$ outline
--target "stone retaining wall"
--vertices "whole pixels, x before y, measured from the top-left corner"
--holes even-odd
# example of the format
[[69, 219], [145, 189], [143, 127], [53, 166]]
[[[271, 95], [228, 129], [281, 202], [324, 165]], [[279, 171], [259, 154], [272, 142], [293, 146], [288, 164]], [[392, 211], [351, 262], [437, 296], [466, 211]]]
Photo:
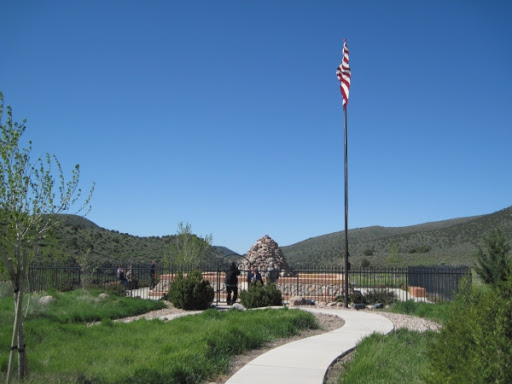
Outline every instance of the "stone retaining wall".
[[[296, 277], [280, 277], [276, 283], [277, 288], [280, 290], [285, 301], [294, 296], [300, 296], [306, 299], [326, 301], [332, 301], [338, 296], [344, 295], [344, 276], [340, 274], [300, 274]], [[225, 273], [208, 272], [203, 274], [203, 278], [209, 281], [216, 295], [220, 295], [220, 298], [224, 298], [226, 293], [226, 288], [224, 282]], [[160, 276], [158, 285], [150, 292], [150, 296], [162, 296], [167, 293], [175, 275], [167, 274]], [[247, 290], [248, 286], [246, 280], [247, 276], [241, 275], [239, 278], [238, 291]], [[220, 278], [219, 282], [217, 277]]]

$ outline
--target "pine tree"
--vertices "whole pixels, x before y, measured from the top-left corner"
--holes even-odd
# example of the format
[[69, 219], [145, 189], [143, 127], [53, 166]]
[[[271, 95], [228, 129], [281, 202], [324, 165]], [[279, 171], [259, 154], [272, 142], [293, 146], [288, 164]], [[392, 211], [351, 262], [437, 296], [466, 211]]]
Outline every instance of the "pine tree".
[[479, 245], [476, 256], [478, 264], [475, 268], [476, 273], [478, 274], [485, 284], [489, 284], [496, 285], [507, 279], [511, 272], [511, 267], [512, 265], [509, 253], [511, 248], [500, 230], [492, 230], [488, 236], [483, 238], [486, 249], [486, 252]]

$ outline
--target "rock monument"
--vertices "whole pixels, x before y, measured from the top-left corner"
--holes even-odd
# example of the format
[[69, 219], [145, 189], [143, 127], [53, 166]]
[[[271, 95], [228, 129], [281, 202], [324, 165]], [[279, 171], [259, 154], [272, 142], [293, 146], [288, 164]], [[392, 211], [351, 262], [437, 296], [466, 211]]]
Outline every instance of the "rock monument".
[[284, 276], [290, 274], [290, 269], [284, 256], [282, 251], [274, 240], [267, 235], [259, 239], [248, 251], [246, 255], [247, 260], [244, 260], [240, 267], [246, 271], [250, 269], [250, 264], [255, 265], [259, 270], [261, 274], [272, 281], [276, 281], [279, 276]]

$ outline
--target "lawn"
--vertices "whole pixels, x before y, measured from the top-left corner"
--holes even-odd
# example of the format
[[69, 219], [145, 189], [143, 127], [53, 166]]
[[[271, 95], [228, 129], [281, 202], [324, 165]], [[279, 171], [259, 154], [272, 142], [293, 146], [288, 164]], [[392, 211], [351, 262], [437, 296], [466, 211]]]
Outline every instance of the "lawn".
[[[111, 319], [139, 314], [152, 309], [162, 308], [162, 302], [114, 296], [102, 300], [98, 298], [99, 292], [79, 290], [67, 293], [53, 293], [57, 299], [47, 307], [36, 305], [37, 300], [32, 298], [25, 325], [29, 371], [28, 383], [160, 383], [199, 383], [205, 380], [212, 380], [228, 371], [230, 357], [250, 349], [257, 348], [274, 339], [293, 336], [306, 329], [314, 329], [318, 327], [315, 317], [311, 314], [300, 310], [283, 310], [235, 311], [220, 312], [214, 309], [208, 310], [199, 315], [187, 316], [168, 322], [157, 320], [140, 320], [129, 323], [115, 322]], [[5, 352], [10, 342], [12, 327], [12, 298], [0, 299], [0, 344]], [[3, 352], [0, 356], [0, 380], [5, 378], [8, 354]], [[93, 326], [86, 324], [93, 321], [100, 322]]]
[[[419, 332], [402, 329], [386, 335], [375, 334], [364, 339], [357, 347], [352, 358], [345, 365], [338, 382], [340, 384], [364, 384], [368, 383], [377, 384], [407, 384], [424, 383], [422, 378], [427, 367], [426, 351], [429, 343], [434, 336], [434, 331]], [[444, 323], [447, 319], [450, 303], [431, 304], [419, 302], [408, 301], [395, 303], [389, 310], [390, 312], [411, 315], [421, 317], [441, 323]]]

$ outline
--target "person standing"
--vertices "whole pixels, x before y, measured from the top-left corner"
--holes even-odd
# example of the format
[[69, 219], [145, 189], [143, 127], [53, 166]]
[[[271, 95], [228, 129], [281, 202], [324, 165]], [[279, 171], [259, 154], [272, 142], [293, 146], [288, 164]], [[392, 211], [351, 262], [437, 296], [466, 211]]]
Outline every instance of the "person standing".
[[[240, 271], [234, 262], [232, 262], [229, 268], [226, 272], [225, 282], [227, 294], [227, 305], [231, 305], [235, 303], [237, 299], [238, 295], [238, 275], [240, 275]], [[233, 299], [230, 298], [233, 293]]]
[[152, 260], [152, 262], [149, 267], [150, 286], [150, 290], [151, 290], [155, 287], [156, 283], [156, 261], [154, 260]]
[[117, 270], [117, 277], [118, 279], [125, 288], [126, 288], [128, 283], [125, 275], [125, 271], [122, 265], [119, 265], [119, 267]]
[[248, 275], [248, 283], [249, 285], [258, 283], [258, 282], [262, 285], [264, 284], [263, 281], [262, 277], [258, 269], [255, 265], [251, 265], [251, 271]]

